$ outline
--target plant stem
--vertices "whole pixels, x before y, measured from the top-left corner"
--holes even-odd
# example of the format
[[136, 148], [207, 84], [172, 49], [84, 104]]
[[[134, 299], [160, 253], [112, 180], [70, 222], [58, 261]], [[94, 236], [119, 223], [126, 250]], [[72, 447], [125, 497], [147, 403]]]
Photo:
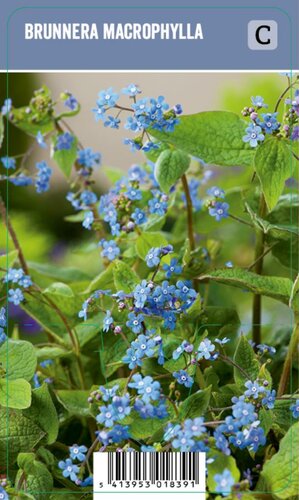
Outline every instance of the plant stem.
[[247, 269], [249, 271], [254, 268], [257, 263], [259, 260], [264, 258], [273, 248], [277, 243], [274, 244], [266, 249], [263, 254], [258, 257]]
[[[260, 294], [255, 294], [253, 298], [252, 313], [252, 339], [255, 344], [261, 344], [261, 306], [262, 298]], [[257, 230], [256, 235], [255, 257], [255, 261], [254, 272], [259, 275], [261, 275], [263, 270], [263, 255], [265, 251], [265, 235], [261, 230]], [[261, 194], [258, 214], [262, 219], [265, 215], [267, 210], [265, 201], [263, 193]]]
[[280, 96], [277, 102], [275, 107], [274, 112], [277, 112], [279, 106], [283, 98], [292, 87], [296, 84], [297, 84], [297, 81], [294, 82], [290, 84], [289, 85], [283, 92]]
[[288, 384], [291, 372], [293, 356], [294, 356], [298, 349], [299, 337], [299, 314], [295, 314], [295, 323], [293, 331], [291, 337], [286, 358], [284, 364], [279, 384], [277, 395], [279, 397], [283, 395], [286, 391]]
[[230, 358], [227, 356], [220, 354], [219, 353], [219, 358], [235, 367], [236, 368], [249, 380], [250, 380], [250, 377], [243, 368]]
[[238, 217], [231, 214], [228, 214], [230, 218], [250, 227], [254, 227], [251, 223], [246, 221], [246, 220], [243, 219]]
[[21, 266], [25, 274], [27, 275], [29, 274], [29, 270], [23, 253], [17, 238], [16, 234], [9, 218], [8, 215], [5, 204], [0, 194], [0, 211], [3, 221], [7, 228], [8, 232], [10, 235], [16, 249], [18, 251], [18, 255]]
[[195, 241], [193, 227], [193, 207], [188, 184], [187, 179], [185, 173], [181, 178], [184, 192], [186, 197], [187, 211], [188, 231], [188, 235], [190, 244], [190, 248], [192, 252], [195, 248]]

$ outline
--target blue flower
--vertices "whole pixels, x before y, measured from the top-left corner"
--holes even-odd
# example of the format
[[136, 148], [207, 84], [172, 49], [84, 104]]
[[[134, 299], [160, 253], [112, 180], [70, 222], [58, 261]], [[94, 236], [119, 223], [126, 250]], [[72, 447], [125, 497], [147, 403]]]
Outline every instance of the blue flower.
[[272, 134], [272, 132], [276, 130], [280, 127], [280, 123], [277, 120], [277, 114], [279, 113], [265, 113], [267, 114], [262, 114], [263, 120], [258, 122], [260, 126], [266, 134]]
[[247, 134], [243, 136], [243, 142], [247, 143], [249, 142], [251, 147], [257, 147], [258, 143], [264, 141], [264, 136], [262, 133], [262, 128], [253, 124], [250, 124], [246, 129]]
[[19, 286], [20, 286], [26, 289], [32, 285], [32, 281], [30, 276], [26, 275], [23, 275], [18, 282]]
[[92, 225], [94, 221], [94, 215], [92, 211], [88, 211], [84, 213], [84, 219], [82, 223], [82, 226], [87, 229], [90, 230], [91, 230]]
[[40, 362], [40, 366], [44, 368], [46, 368], [51, 365], [53, 364], [53, 360], [51, 359], [45, 359], [45, 360]]
[[111, 261], [115, 259], [120, 253], [120, 250], [115, 241], [111, 240], [109, 241], [105, 241], [104, 239], [101, 244], [103, 251], [101, 252], [101, 256], [106, 258]]
[[133, 212], [131, 216], [133, 220], [134, 220], [137, 225], [140, 225], [146, 222], [147, 220], [146, 213], [142, 210], [138, 208], [136, 208], [134, 212]]
[[235, 397], [231, 399], [234, 403], [232, 407], [232, 414], [237, 420], [238, 418], [241, 425], [247, 425], [253, 422], [256, 418], [255, 408], [253, 404], [244, 402], [244, 396], [239, 397], [241, 398], [237, 398]]
[[97, 202], [97, 198], [96, 194], [89, 190], [84, 190], [80, 195], [80, 199], [83, 205], [89, 206]]
[[44, 142], [44, 137], [41, 131], [38, 131], [37, 136], [36, 134], [36, 139], [37, 143], [40, 147], [44, 149], [47, 148], [47, 145], [45, 141]]
[[213, 186], [207, 190], [207, 194], [216, 198], [224, 198], [225, 193], [223, 189], [219, 188], [220, 187]]
[[125, 138], [123, 142], [125, 145], [129, 145], [131, 149], [132, 153], [133, 152], [140, 150], [142, 147], [142, 143], [137, 139], [133, 139]]
[[104, 126], [107, 127], [114, 129], [119, 129], [120, 119], [109, 115], [104, 122]]
[[266, 354], [273, 355], [276, 353], [276, 349], [274, 347], [264, 344], [259, 344], [256, 346], [258, 351], [262, 354]]
[[6, 311], [4, 307], [1, 307], [0, 310], [0, 327], [5, 327], [6, 325]]
[[164, 319], [163, 327], [166, 328], [170, 329], [172, 331], [175, 329], [176, 325], [176, 319], [177, 321], [176, 315], [174, 312], [170, 311], [164, 311], [162, 315]]
[[13, 303], [13, 304], [17, 306], [18, 305], [24, 300], [24, 297], [22, 291], [18, 288], [14, 289], [10, 289], [8, 292], [9, 296], [8, 298], [8, 301]]
[[139, 182], [140, 183], [144, 183], [146, 180], [147, 174], [143, 168], [138, 165], [133, 165], [129, 168], [128, 173], [128, 178], [130, 182], [135, 181]]
[[110, 325], [113, 324], [113, 316], [112, 318], [111, 313], [108, 309], [108, 311], [106, 311], [106, 314], [103, 321], [103, 331], [108, 332], [110, 328]]
[[156, 452], [156, 450], [153, 446], [149, 446], [143, 445], [141, 447], [141, 451], [144, 452]]
[[134, 97], [140, 93], [141, 93], [141, 90], [140, 90], [138, 85], [133, 84], [129, 84], [128, 86], [122, 89], [122, 93], [131, 96], [129, 97]]
[[33, 382], [34, 388], [38, 388], [41, 387], [41, 386], [38, 375], [37, 374], [36, 372], [33, 376]]
[[165, 102], [165, 98], [164, 96], [160, 96], [156, 99], [152, 98], [150, 100], [150, 107], [151, 105], [150, 112], [151, 114], [156, 113], [158, 114], [158, 117], [162, 115], [163, 111], [165, 111], [169, 109], [169, 105]]
[[159, 405], [154, 407], [154, 417], [161, 419], [167, 418], [169, 415], [167, 408], [167, 407], [164, 401], [163, 401], [158, 404]]
[[56, 140], [55, 149], [58, 150], [70, 150], [73, 145], [75, 139], [73, 135], [72, 136], [69, 132], [65, 132], [65, 133], [58, 135]]
[[[9, 500], [9, 497], [7, 493], [3, 487], [1, 485], [0, 487], [0, 499], [3, 500]], [[4, 115], [3, 111], [2, 112]]]
[[198, 353], [197, 358], [198, 360], [203, 358], [207, 360], [212, 358], [211, 353], [213, 353], [215, 350], [215, 346], [209, 339], [205, 338], [199, 345], [198, 349]]
[[297, 399], [295, 403], [290, 406], [290, 410], [292, 411], [292, 414], [294, 418], [299, 418], [299, 399]]
[[86, 478], [82, 481], [81, 481], [79, 485], [80, 487], [84, 487], [93, 486], [93, 476], [89, 476]]
[[136, 117], [148, 111], [147, 103], [147, 99], [141, 99], [136, 102], [137, 103], [132, 104], [132, 108], [134, 109]]
[[76, 460], [76, 459], [80, 462], [82, 462], [84, 459], [85, 461], [85, 455], [87, 451], [87, 447], [83, 445], [80, 446], [76, 444], [75, 444], [70, 447], [69, 446], [70, 453], [70, 457], [72, 460]]
[[165, 275], [168, 279], [172, 277], [173, 274], [181, 274], [182, 270], [182, 265], [181, 267], [178, 263], [178, 259], [174, 258], [172, 258], [169, 265], [164, 263], [162, 267], [164, 271], [166, 271]]
[[145, 419], [154, 417], [154, 407], [152, 404], [148, 403], [146, 403], [138, 398], [135, 401], [134, 405], [134, 409], [139, 413], [140, 417]]
[[114, 396], [112, 399], [112, 407], [116, 416], [116, 420], [121, 420], [125, 418], [126, 416], [130, 414], [131, 410], [130, 406], [130, 398], [128, 394], [127, 394], [123, 396]]
[[59, 461], [58, 466], [62, 471], [62, 475], [66, 478], [70, 477], [70, 480], [75, 482], [77, 479], [77, 473], [78, 475], [80, 469], [77, 465], [73, 464], [72, 460], [68, 458], [64, 461]]
[[112, 427], [115, 421], [116, 419], [117, 421], [117, 416], [111, 403], [107, 406], [109, 407], [103, 406], [99, 408], [100, 412], [101, 413], [96, 416], [96, 421], [101, 424], [103, 424], [107, 427]]
[[78, 151], [78, 156], [77, 160], [80, 165], [87, 167], [92, 168], [99, 165], [101, 161], [101, 157], [100, 153], [94, 153], [92, 149], [90, 148], [86, 148]]
[[71, 94], [68, 94], [68, 96], [66, 100], [64, 101], [64, 105], [73, 111], [77, 109], [78, 107], [78, 103], [77, 99]]
[[172, 442], [172, 447], [181, 451], [179, 452], [188, 452], [190, 449], [195, 443], [195, 442], [192, 438], [192, 434], [183, 430], [180, 430], [175, 438]]
[[229, 441], [226, 438], [222, 432], [220, 428], [217, 428], [214, 433], [214, 437], [216, 441], [215, 444], [218, 449], [224, 454], [228, 456], [229, 455], [230, 455]]
[[105, 388], [104, 386], [100, 386], [99, 389], [102, 394], [102, 397], [103, 401], [107, 402], [111, 399], [116, 395], [118, 388], [119, 390], [119, 385], [115, 384], [112, 388]]
[[192, 420], [193, 419], [187, 419], [184, 423], [184, 429], [185, 431], [190, 433], [190, 435], [194, 437], [198, 437], [205, 433], [207, 429], [206, 428], [203, 424], [204, 423], [204, 419], [203, 417], [199, 417]]
[[179, 358], [185, 351], [185, 346], [190, 344], [185, 340], [180, 344], [182, 345], [178, 346], [173, 352], [172, 357], [174, 360], [180, 359]]
[[244, 433], [246, 437], [246, 444], [249, 448], [251, 450], [255, 452], [258, 450], [259, 446], [263, 446], [266, 442], [266, 437], [264, 431], [261, 427], [258, 427], [258, 428], [253, 425], [249, 430], [245, 429]]
[[130, 330], [131, 328], [132, 332], [137, 334], [141, 332], [142, 328], [142, 323], [144, 319], [142, 314], [136, 315], [134, 315], [136, 314], [132, 312], [128, 314], [128, 322], [127, 320], [126, 325]]
[[49, 183], [52, 174], [52, 170], [47, 164], [45, 161], [40, 162], [36, 163], [36, 167], [38, 171], [36, 178], [35, 185], [37, 193], [42, 193], [48, 191], [50, 186], [50, 181]]
[[220, 221], [221, 220], [228, 217], [228, 214], [229, 204], [224, 202], [215, 202], [209, 209], [209, 214], [214, 217], [215, 217], [216, 221]]
[[231, 416], [227, 416], [225, 419], [225, 423], [221, 424], [218, 428], [221, 432], [228, 433], [234, 433], [239, 430], [240, 426], [240, 423], [235, 419]]
[[119, 97], [118, 93], [114, 93], [113, 88], [111, 87], [106, 90], [103, 90], [99, 92], [99, 98], [96, 103], [100, 106], [106, 106], [113, 107], [116, 103]]
[[161, 387], [159, 381], [154, 381], [152, 377], [148, 376], [143, 377], [139, 374], [134, 374], [132, 379], [128, 386], [137, 390], [138, 394], [142, 396], [141, 400], [148, 404], [152, 400], [154, 401], [159, 399]]
[[156, 195], [154, 198], [150, 199], [148, 203], [149, 207], [149, 212], [152, 214], [156, 214], [162, 216], [166, 213], [168, 206], [166, 201], [160, 201], [158, 197]]
[[159, 248], [151, 248], [148, 252], [145, 258], [147, 266], [151, 268], [159, 265], [160, 261], [161, 249]]
[[0, 345], [4, 343], [6, 341], [7, 337], [7, 335], [6, 335], [4, 330], [0, 325]]
[[194, 382], [193, 378], [184, 370], [179, 370], [178, 372], [174, 372], [173, 375], [179, 384], [183, 385], [188, 388], [192, 387], [192, 386]]
[[214, 476], [214, 480], [216, 483], [215, 491], [216, 493], [220, 493], [224, 496], [228, 496], [230, 494], [232, 486], [234, 485], [235, 481], [231, 473], [228, 469], [225, 468], [223, 472], [220, 474], [215, 474]]
[[257, 399], [258, 398], [260, 393], [265, 392], [265, 387], [259, 385], [258, 381], [253, 382], [249, 380], [244, 384], [247, 389], [244, 393], [246, 397], [252, 397], [255, 399]]
[[264, 103], [264, 98], [260, 96], [255, 96], [257, 97], [252, 96], [251, 99], [251, 101], [253, 105], [258, 107], [259, 108], [263, 108], [261, 107], [267, 108], [268, 106], [268, 105]]
[[276, 396], [276, 392], [275, 390], [269, 391], [271, 390], [267, 390], [265, 393], [265, 397], [262, 400], [262, 404], [268, 409], [273, 409], [274, 407]]
[[12, 99], [8, 98], [4, 100], [4, 103], [1, 109], [2, 116], [7, 114], [11, 111], [12, 105]]
[[94, 114], [95, 121], [97, 122], [100, 120], [104, 121], [106, 118], [105, 111], [106, 113], [106, 108], [102, 106], [98, 106], [94, 108], [93, 107], [92, 111]]
[[151, 141], [148, 141], [143, 145], [142, 150], [145, 152], [149, 152], [154, 150], [158, 150], [159, 148], [159, 143], [155, 143]]
[[18, 283], [21, 278], [23, 278], [24, 274], [24, 273], [23, 269], [19, 268], [20, 269], [9, 268], [4, 280], [6, 282]]
[[225, 263], [225, 267], [229, 268], [233, 268], [234, 266], [232, 261], [228, 261], [226, 262]]
[[129, 427], [118, 424], [116, 424], [108, 433], [108, 438], [110, 442], [116, 443], [120, 443], [120, 442], [128, 439], [129, 437], [129, 433], [128, 431]]
[[197, 295], [196, 291], [189, 286], [188, 282], [185, 282], [181, 280], [179, 280], [176, 284], [177, 289], [175, 293], [176, 297], [185, 302], [191, 300], [191, 301], [195, 300], [195, 299]]
[[144, 356], [150, 357], [153, 356], [156, 344], [154, 340], [147, 337], [143, 334], [140, 334], [137, 338], [136, 340], [132, 341], [131, 345], [136, 351], [136, 356], [140, 358]]
[[3, 165], [6, 169], [15, 169], [16, 167], [16, 160], [13, 158], [6, 156], [1, 158], [1, 161]]
[[247, 442], [243, 432], [241, 431], [237, 431], [236, 434], [229, 437], [229, 442], [239, 449], [243, 449], [247, 447]]
[[30, 177], [26, 176], [22, 173], [21, 173], [16, 176], [12, 176], [8, 177], [8, 181], [15, 185], [16, 186], [27, 186], [32, 185], [33, 181]]
[[126, 130], [130, 130], [134, 132], [138, 132], [142, 130], [144, 127], [144, 123], [140, 120], [142, 119], [137, 118], [134, 116], [129, 116], [127, 119], [126, 124], [125, 122], [124, 127]]
[[133, 201], [137, 200], [141, 200], [142, 198], [142, 194], [140, 190], [132, 187], [131, 187], [124, 193], [127, 197], [127, 198]]
[[230, 339], [225, 337], [221, 339], [215, 338], [215, 340], [214, 341], [220, 345], [224, 345], [229, 342], [230, 342]]
[[127, 363], [130, 370], [131, 368], [131, 370], [137, 367], [138, 366], [142, 366], [142, 359], [136, 355], [136, 350], [131, 347], [127, 349], [126, 354], [122, 359], [122, 360], [126, 365]]

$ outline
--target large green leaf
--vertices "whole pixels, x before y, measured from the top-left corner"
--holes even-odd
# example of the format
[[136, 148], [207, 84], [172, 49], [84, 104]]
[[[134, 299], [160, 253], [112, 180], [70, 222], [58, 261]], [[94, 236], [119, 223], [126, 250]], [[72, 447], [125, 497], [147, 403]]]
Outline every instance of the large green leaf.
[[59, 267], [56, 265], [41, 263], [32, 262], [28, 261], [29, 269], [35, 271], [39, 274], [53, 279], [56, 281], [60, 281], [62, 282], [69, 283], [81, 281], [85, 281], [89, 279], [89, 275], [84, 272], [83, 270], [75, 268], [69, 267]]
[[[243, 385], [249, 377], [253, 381], [259, 376], [260, 366], [253, 349], [244, 335], [242, 335], [239, 340], [235, 353], [234, 358], [234, 362], [243, 369], [245, 373], [244, 373], [238, 368], [234, 366], [234, 377], [237, 384]], [[246, 378], [245, 372], [248, 376]]]
[[288, 430], [288, 431], [280, 443], [279, 450], [270, 460], [266, 461], [261, 474], [262, 478], [266, 481], [267, 491], [269, 491], [273, 494], [274, 498], [283, 499], [290, 499], [292, 496], [297, 497], [299, 486], [299, 477], [298, 473], [299, 465], [299, 421]]
[[22, 415], [21, 411], [0, 409], [0, 463], [3, 464], [14, 462], [19, 452], [27, 452], [32, 450], [40, 440], [44, 437], [45, 433], [36, 423]]
[[236, 483], [240, 480], [240, 473], [236, 464], [235, 460], [232, 456], [228, 456], [218, 451], [214, 450], [211, 453], [211, 457], [214, 459], [208, 465], [208, 474], [207, 483], [210, 493], [215, 492], [216, 486], [216, 482], [214, 478], [215, 474], [220, 474], [225, 470], [223, 469], [228, 469], [234, 478]]
[[284, 303], [288, 304], [292, 288], [292, 283], [290, 279], [281, 277], [263, 276], [258, 275], [240, 268], [235, 268], [231, 269], [219, 269], [211, 272], [211, 273], [200, 276], [200, 280], [205, 279], [210, 279], [210, 280], [248, 290], [256, 294], [264, 295], [283, 302]]
[[222, 111], [212, 111], [182, 116], [179, 123], [173, 132], [163, 132], [151, 129], [150, 134], [159, 140], [166, 142], [187, 153], [196, 157], [200, 158], [207, 163], [224, 166], [248, 166], [252, 164], [254, 152], [249, 146], [244, 143], [242, 139], [247, 124], [235, 114], [230, 112]]
[[63, 149], [59, 150], [55, 149], [56, 139], [54, 141], [54, 146], [52, 155], [57, 164], [66, 177], [70, 176], [73, 166], [76, 160], [77, 154], [77, 139], [75, 136], [73, 142], [69, 149]]
[[24, 379], [18, 379], [12, 380], [0, 379], [0, 405], [4, 407], [12, 408], [17, 409], [24, 409], [29, 407], [31, 403], [31, 387], [29, 383]]
[[25, 491], [26, 493], [33, 494], [36, 500], [41, 500], [49, 495], [53, 488], [53, 479], [51, 474], [48, 470], [46, 465], [35, 459], [35, 455], [32, 453], [20, 453], [17, 460], [19, 468], [16, 478], [16, 484], [18, 484], [22, 476], [24, 481], [21, 481], [21, 491]]
[[160, 186], [161, 190], [168, 193], [171, 188], [181, 177], [188, 170], [190, 163], [190, 157], [185, 153], [181, 151], [168, 149], [160, 154], [155, 167], [155, 177]]
[[136, 440], [148, 438], [153, 435], [167, 424], [168, 418], [163, 419], [153, 418], [144, 419], [135, 412], [132, 415], [133, 420], [129, 427], [129, 432], [131, 437]]
[[115, 286], [117, 290], [121, 290], [127, 293], [131, 293], [140, 280], [136, 273], [132, 269], [131, 267], [122, 261], [116, 260], [113, 267], [113, 273]]
[[203, 416], [208, 407], [210, 399], [211, 393], [211, 385], [205, 389], [198, 391], [187, 398], [182, 402], [179, 409], [180, 419], [183, 420], [190, 418], [193, 418]]
[[75, 300], [75, 295], [72, 289], [67, 284], [60, 282], [53, 283], [42, 292], [45, 295], [67, 316], [71, 316], [75, 315], [78, 311], [78, 305], [80, 306], [82, 302], [82, 298]]
[[57, 390], [56, 393], [57, 398], [59, 401], [68, 412], [71, 417], [71, 415], [82, 416], [89, 416], [90, 414], [89, 404], [87, 400], [91, 391], [77, 390]]
[[22, 378], [29, 381], [33, 376], [35, 372], [37, 362], [36, 353], [34, 347], [30, 342], [19, 340], [13, 340], [9, 339], [7, 343], [2, 344], [0, 348], [0, 363], [5, 370], [9, 380], [14, 380]]
[[256, 172], [260, 180], [266, 203], [269, 209], [272, 210], [275, 206], [284, 188], [286, 179], [292, 176], [291, 159], [291, 151], [285, 141], [273, 137], [265, 141], [257, 150], [254, 159], [254, 164]]
[[56, 440], [58, 433], [59, 427], [59, 423], [57, 413], [54, 404], [50, 395], [48, 387], [45, 382], [42, 386], [32, 391], [32, 402], [31, 406], [27, 410], [23, 412], [24, 415], [34, 421], [46, 434], [46, 443], [51, 444]]

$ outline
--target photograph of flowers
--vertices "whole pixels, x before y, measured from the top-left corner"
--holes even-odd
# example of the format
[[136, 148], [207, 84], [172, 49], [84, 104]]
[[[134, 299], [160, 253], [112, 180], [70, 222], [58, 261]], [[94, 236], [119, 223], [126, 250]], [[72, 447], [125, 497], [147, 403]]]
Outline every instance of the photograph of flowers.
[[[298, 493], [299, 402], [298, 369], [299, 306], [298, 249], [299, 76], [287, 73], [50, 73], [1, 73], [0, 162], [0, 498], [67, 500], [93, 498], [93, 453], [113, 452], [120, 464], [110, 478], [110, 488], [127, 480], [126, 457], [142, 457], [142, 463], [164, 461], [169, 465], [155, 473], [154, 481], [179, 482], [183, 491], [201, 452], [206, 454], [206, 499], [294, 499]], [[178, 478], [172, 478], [169, 473], [174, 455], [185, 461]], [[135, 478], [147, 484], [146, 464]]]

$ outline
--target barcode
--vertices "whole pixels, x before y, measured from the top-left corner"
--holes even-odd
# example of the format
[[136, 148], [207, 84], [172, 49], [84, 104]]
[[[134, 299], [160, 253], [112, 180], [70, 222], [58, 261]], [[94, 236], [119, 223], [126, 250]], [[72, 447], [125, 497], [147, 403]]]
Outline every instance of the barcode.
[[[107, 493], [107, 500], [111, 499], [111, 493], [120, 493], [137, 492], [141, 494], [140, 499], [143, 499], [142, 493], [157, 492], [177, 492], [176, 500], [181, 500], [179, 493], [183, 494], [187, 492], [198, 493], [197, 500], [205, 500], [206, 482], [206, 454], [202, 452], [157, 452], [117, 451], [108, 452], [94, 452], [93, 457], [94, 487], [94, 499], [101, 495], [101, 500], [106, 500], [102, 493]], [[153, 498], [146, 494], [145, 500]]]
[[159, 481], [194, 481], [195, 485], [200, 484], [200, 461], [198, 452], [161, 452], [157, 453], [153, 452], [108, 452], [108, 472], [107, 483], [111, 485], [113, 481], [149, 481], [152, 485]]

